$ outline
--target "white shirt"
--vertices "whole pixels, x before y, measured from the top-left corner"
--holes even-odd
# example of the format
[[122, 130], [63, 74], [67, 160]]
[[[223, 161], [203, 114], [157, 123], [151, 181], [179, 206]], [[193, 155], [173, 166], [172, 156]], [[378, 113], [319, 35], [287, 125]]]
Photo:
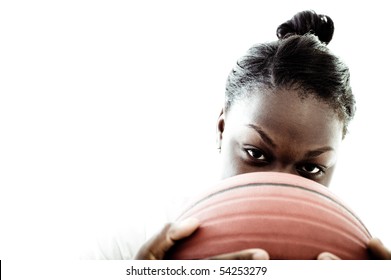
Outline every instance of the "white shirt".
[[131, 223], [130, 218], [118, 225], [118, 223], [108, 223], [106, 229], [102, 224], [101, 228], [96, 229], [94, 233], [89, 233], [85, 239], [84, 246], [82, 246], [80, 258], [84, 260], [126, 260], [133, 259], [142, 245], [161, 230], [167, 222], [174, 222], [176, 218], [185, 205], [188, 200], [187, 197], [170, 202], [164, 211], [155, 211], [144, 217], [143, 218], [135, 219]]

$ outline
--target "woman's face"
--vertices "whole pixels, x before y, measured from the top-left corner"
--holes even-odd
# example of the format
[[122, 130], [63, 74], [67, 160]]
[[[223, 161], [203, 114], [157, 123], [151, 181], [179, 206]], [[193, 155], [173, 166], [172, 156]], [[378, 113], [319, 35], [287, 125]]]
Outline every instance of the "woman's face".
[[233, 104], [228, 112], [223, 112], [218, 121], [218, 142], [221, 148], [223, 178], [225, 178], [244, 173], [262, 171], [271, 171], [289, 173], [302, 176], [328, 186], [330, 182], [336, 164], [338, 147], [342, 139], [343, 124], [331, 108], [325, 103], [310, 97], [300, 98], [296, 91], [289, 90], [274, 92], [253, 92], [246, 98]]

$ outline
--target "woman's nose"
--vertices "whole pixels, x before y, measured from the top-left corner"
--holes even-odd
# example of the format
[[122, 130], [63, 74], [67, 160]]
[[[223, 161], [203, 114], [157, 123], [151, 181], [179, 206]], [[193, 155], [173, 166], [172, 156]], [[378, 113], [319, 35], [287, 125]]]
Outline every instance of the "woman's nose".
[[299, 175], [298, 174], [296, 167], [291, 165], [276, 165], [272, 167], [270, 171], [275, 172], [286, 173], [295, 175]]

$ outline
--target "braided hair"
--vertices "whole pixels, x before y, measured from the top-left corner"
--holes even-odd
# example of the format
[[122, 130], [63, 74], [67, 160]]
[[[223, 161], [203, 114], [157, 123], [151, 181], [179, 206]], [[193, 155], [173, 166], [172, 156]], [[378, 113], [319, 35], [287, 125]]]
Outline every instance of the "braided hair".
[[343, 136], [347, 131], [348, 124], [355, 114], [355, 101], [350, 84], [350, 74], [349, 69], [340, 58], [331, 53], [327, 46], [333, 37], [334, 29], [334, 23], [329, 16], [317, 14], [312, 11], [304, 11], [297, 14], [291, 19], [280, 25], [277, 29], [277, 41], [253, 45], [243, 57], [239, 59], [229, 75], [226, 83], [225, 104], [225, 109], [228, 113], [231, 106], [238, 100], [247, 96], [255, 89], [266, 89], [270, 90], [287, 89], [297, 90], [303, 98], [310, 95], [328, 104], [336, 113], [343, 123]]

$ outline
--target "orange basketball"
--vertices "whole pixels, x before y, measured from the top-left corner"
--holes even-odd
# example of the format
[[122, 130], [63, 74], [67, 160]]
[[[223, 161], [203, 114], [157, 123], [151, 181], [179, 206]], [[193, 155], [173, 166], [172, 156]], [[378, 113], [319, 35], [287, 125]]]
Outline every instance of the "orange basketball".
[[201, 259], [221, 254], [252, 248], [261, 248], [267, 251], [272, 259], [315, 259], [321, 253], [326, 251], [336, 255], [343, 259], [369, 259], [366, 246], [371, 236], [365, 226], [349, 207], [324, 186], [302, 177], [283, 173], [267, 172], [258, 172], [239, 175], [224, 180], [209, 192], [204, 194], [190, 204], [189, 208], [180, 216], [179, 221], [189, 217], [197, 217], [201, 222], [201, 226], [193, 235], [177, 243], [167, 255], [167, 259]]

